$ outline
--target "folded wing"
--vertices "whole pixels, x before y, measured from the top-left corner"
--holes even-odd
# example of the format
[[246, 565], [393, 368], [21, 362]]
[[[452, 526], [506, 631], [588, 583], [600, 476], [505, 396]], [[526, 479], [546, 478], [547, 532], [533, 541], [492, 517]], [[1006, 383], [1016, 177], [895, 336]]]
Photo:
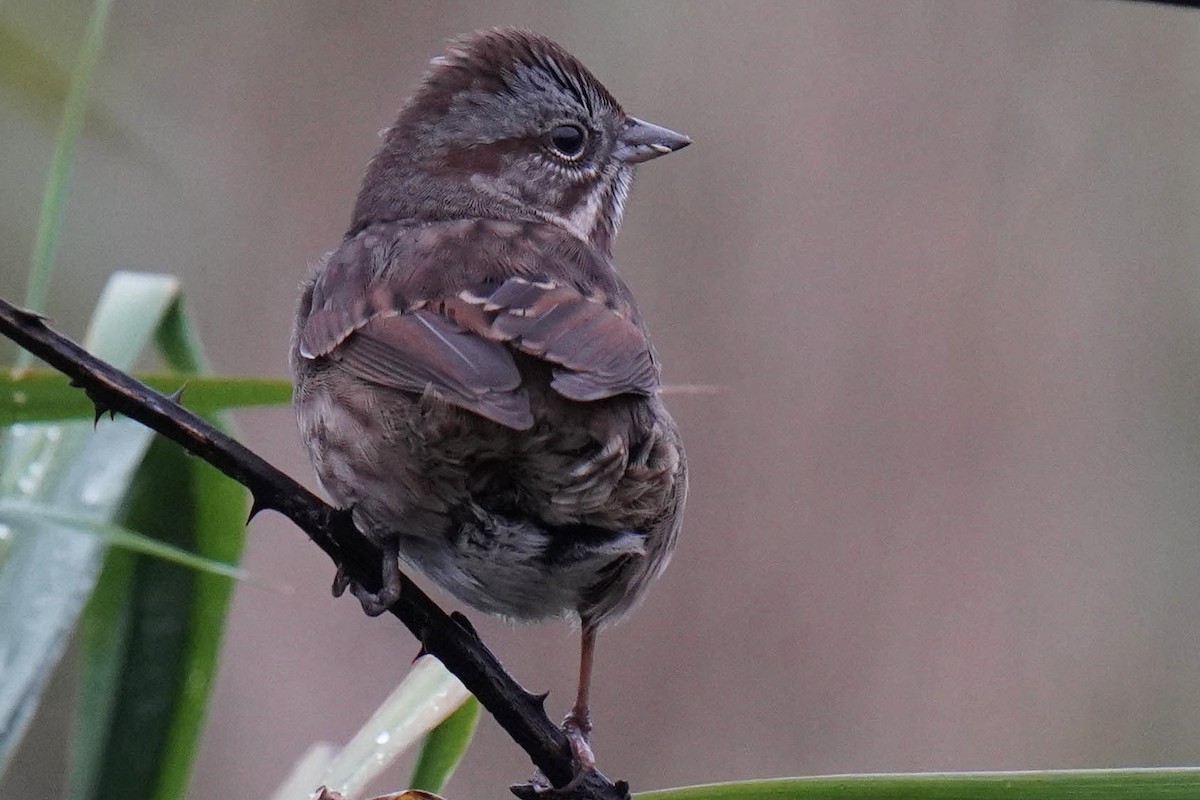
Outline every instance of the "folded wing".
[[611, 297], [594, 286], [584, 289], [564, 277], [553, 277], [554, 264], [529, 264], [525, 274], [492, 280], [431, 281], [431, 269], [443, 266], [430, 257], [430, 264], [397, 265], [396, 260], [420, 256], [377, 236], [347, 241], [331, 258], [314, 283], [298, 342], [300, 354], [308, 359], [328, 358], [363, 380], [412, 393], [433, 392], [450, 403], [519, 431], [532, 427], [533, 417], [513, 351], [553, 364], [551, 387], [570, 400], [588, 402], [627, 393], [650, 395], [659, 391], [658, 367], [631, 300]]

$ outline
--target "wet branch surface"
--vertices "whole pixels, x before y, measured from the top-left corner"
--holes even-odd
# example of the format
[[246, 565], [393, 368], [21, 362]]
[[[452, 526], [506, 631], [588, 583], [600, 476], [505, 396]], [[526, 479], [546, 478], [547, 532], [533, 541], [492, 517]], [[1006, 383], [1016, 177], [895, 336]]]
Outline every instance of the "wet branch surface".
[[[72, 384], [82, 388], [96, 406], [97, 416], [114, 411], [135, 420], [178, 444], [246, 487], [253, 496], [251, 517], [263, 510], [277, 511], [290, 519], [356, 582], [373, 592], [381, 589], [382, 553], [357, 531], [346, 512], [335, 509], [250, 450], [166, 396], [91, 355], [73, 341], [48, 327], [45, 318], [0, 299], [0, 332], [72, 380]], [[593, 769], [567, 790], [559, 790], [572, 782], [577, 770], [566, 735], [547, 717], [543, 707], [545, 696], [531, 693], [516, 682], [479, 638], [461, 613], [447, 614], [404, 575], [400, 600], [389, 610], [419, 639], [424, 651], [438, 658], [477, 698], [557, 789], [531, 784], [515, 784], [511, 790], [521, 798], [625, 800], [629, 789], [623, 781], [612, 782]]]

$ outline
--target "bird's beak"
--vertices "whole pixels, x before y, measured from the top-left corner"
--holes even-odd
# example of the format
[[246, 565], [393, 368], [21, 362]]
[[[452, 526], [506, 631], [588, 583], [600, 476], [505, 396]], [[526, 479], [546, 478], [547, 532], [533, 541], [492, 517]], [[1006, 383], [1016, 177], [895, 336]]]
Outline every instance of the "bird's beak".
[[619, 137], [614, 155], [619, 160], [628, 164], [637, 164], [678, 150], [692, 143], [689, 137], [666, 128], [632, 117], [628, 117], [623, 131]]

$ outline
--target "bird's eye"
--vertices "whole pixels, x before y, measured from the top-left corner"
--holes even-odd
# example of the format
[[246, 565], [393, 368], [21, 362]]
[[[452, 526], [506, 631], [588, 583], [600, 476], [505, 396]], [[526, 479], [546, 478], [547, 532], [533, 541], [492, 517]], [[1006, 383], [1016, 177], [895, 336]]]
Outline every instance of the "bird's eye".
[[563, 124], [555, 127], [550, 131], [549, 137], [550, 145], [557, 155], [569, 160], [577, 160], [583, 153], [587, 139], [585, 130], [577, 124]]

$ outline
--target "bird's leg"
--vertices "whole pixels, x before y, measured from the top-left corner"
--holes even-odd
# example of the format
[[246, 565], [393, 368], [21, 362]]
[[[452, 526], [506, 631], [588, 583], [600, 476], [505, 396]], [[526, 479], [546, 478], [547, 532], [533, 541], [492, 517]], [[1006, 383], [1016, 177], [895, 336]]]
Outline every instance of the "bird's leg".
[[595, 757], [588, 741], [589, 735], [592, 729], [589, 706], [589, 692], [596, 638], [596, 628], [586, 616], [582, 621], [581, 652], [578, 691], [574, 706], [564, 719], [563, 728], [572, 748], [572, 752], [579, 767], [578, 777], [595, 768]]
[[368, 616], [379, 616], [390, 608], [399, 599], [401, 588], [398, 548], [394, 545], [383, 547], [382, 578], [382, 585], [378, 593], [370, 592], [347, 576], [343, 566], [339, 565], [332, 587], [332, 592], [335, 597], [340, 597], [348, 586], [352, 593], [361, 603], [364, 611]]

